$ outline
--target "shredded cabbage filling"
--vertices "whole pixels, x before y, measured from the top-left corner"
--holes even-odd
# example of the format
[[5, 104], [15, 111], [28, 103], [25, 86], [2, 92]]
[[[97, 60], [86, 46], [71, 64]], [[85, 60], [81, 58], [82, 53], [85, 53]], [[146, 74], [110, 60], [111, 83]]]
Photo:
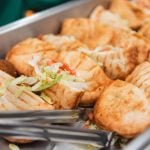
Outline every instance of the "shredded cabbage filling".
[[40, 97], [49, 103], [52, 103], [52, 100], [44, 93], [44, 89], [45, 90], [52, 87], [58, 83], [63, 84], [72, 88], [75, 90], [81, 90], [86, 89], [87, 86], [85, 82], [81, 78], [77, 77], [75, 70], [71, 69], [67, 64], [63, 64], [59, 62], [48, 60], [47, 59], [39, 63], [40, 60], [37, 55], [36, 57], [38, 58], [33, 58], [29, 63], [34, 69], [34, 70], [36, 74], [34, 77], [30, 77], [26, 76], [23, 75], [11, 81], [11, 83], [9, 80], [9, 84], [5, 84], [5, 86], [1, 86], [0, 90], [0, 94], [1, 96], [5, 94], [7, 88], [11, 85], [16, 85], [19, 87], [17, 91], [16, 92], [15, 96], [18, 97], [20, 96], [22, 92], [26, 90], [34, 92], [40, 95]]

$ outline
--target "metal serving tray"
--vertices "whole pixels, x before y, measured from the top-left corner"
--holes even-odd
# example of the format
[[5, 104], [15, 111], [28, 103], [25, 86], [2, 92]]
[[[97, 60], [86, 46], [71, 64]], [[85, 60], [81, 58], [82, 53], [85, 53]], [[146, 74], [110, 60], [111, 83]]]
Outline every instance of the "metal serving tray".
[[[26, 18], [20, 20], [2, 27], [0, 29], [0, 58], [3, 58], [11, 47], [18, 42], [26, 38], [31, 37], [37, 36], [41, 34], [52, 33], [58, 33], [60, 29], [62, 21], [66, 18], [74, 17], [72, 18], [81, 17], [88, 17], [91, 12], [96, 6], [100, 4], [107, 8], [108, 5], [110, 0], [74, 0], [67, 3], [46, 10], [35, 14], [33, 16]], [[23, 145], [20, 145], [20, 149], [23, 150], [34, 150], [32, 149], [41, 150], [51, 150], [49, 149], [58, 150], [87, 150], [87, 146], [83, 146], [75, 145], [64, 143], [59, 143], [53, 148], [52, 149], [50, 144], [46, 142], [35, 142], [27, 144]], [[0, 150], [6, 150], [10, 149], [8, 148], [9, 142], [6, 141], [2, 139], [0, 139]], [[77, 123], [77, 125], [79, 124], [81, 123]]]
[[[52, 33], [58, 33], [60, 29], [62, 21], [66, 18], [70, 18], [71, 17], [75, 18], [80, 17], [88, 17], [91, 12], [96, 6], [100, 4], [104, 6], [104, 7], [108, 7], [110, 0], [73, 0], [73, 1], [57, 6], [35, 14], [33, 16], [26, 18], [20, 20], [2, 27], [0, 27], [0, 58], [3, 58], [7, 52], [13, 45], [22, 40], [26, 38], [31, 37], [37, 36], [41, 34]], [[93, 148], [82, 145], [76, 145], [64, 143], [57, 143], [56, 146], [51, 145], [47, 142], [35, 142], [27, 144], [23, 145], [20, 145], [20, 149], [23, 150], [51, 150], [49, 149], [58, 150], [88, 150], [86, 149], [94, 150], [98, 148]], [[139, 138], [129, 145], [128, 145], [126, 150], [134, 150], [137, 144], [135, 143], [140, 143], [140, 140], [144, 145], [144, 142], [142, 142], [143, 136], [145, 140], [146, 135], [141, 135], [141, 138]], [[0, 139], [0, 150], [6, 150], [10, 149], [8, 148], [9, 142], [6, 141], [2, 139]], [[80, 122], [77, 122], [76, 126], [80, 126]], [[138, 147], [143, 146], [141, 143]], [[111, 149], [116, 150], [116, 147]]]
[[30, 17], [26, 18], [20, 20], [0, 28], [0, 57], [3, 57], [9, 49], [12, 46], [18, 42], [28, 37], [32, 37], [36, 36], [40, 34], [51, 33], [56, 33], [60, 30], [61, 22], [66, 18], [74, 17], [72, 18], [81, 17], [88, 17], [88, 16], [95, 7], [100, 4], [107, 8], [108, 5], [110, 0], [74, 0], [72, 1], [53, 8], [51, 8], [42, 12], [36, 14]]

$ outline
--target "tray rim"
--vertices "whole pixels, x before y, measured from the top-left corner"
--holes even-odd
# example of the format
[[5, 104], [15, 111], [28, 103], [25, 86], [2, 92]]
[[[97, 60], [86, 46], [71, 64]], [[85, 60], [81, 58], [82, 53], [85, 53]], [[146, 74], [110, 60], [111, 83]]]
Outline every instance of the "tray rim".
[[[22, 18], [23, 19], [20, 19], [6, 25], [0, 27], [0, 35], [6, 34], [6, 33], [16, 29], [38, 21], [54, 15], [62, 12], [68, 9], [69, 9], [82, 5], [80, 4], [85, 4], [91, 2], [89, 1], [93, 1], [91, 0], [72, 0], [68, 2], [66, 2], [64, 3], [42, 11], [36, 13], [31, 16]], [[92, 0], [94, 1], [96, 1], [96, 0]]]

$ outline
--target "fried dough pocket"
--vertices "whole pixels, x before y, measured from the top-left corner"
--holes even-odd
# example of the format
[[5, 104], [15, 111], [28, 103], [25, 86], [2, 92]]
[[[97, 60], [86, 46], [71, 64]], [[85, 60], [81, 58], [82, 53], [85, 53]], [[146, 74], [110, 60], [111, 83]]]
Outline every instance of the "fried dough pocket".
[[[71, 68], [77, 72], [77, 76], [79, 73], [79, 78], [80, 78], [87, 84], [87, 88], [80, 90], [82, 91], [77, 91], [77, 89], [73, 90], [72, 84], [69, 85], [71, 86], [66, 87], [65, 85], [61, 84], [61, 86], [58, 82], [58, 89], [57, 86], [51, 87], [48, 91], [50, 92], [47, 92], [52, 99], [58, 104], [64, 104], [60, 106], [56, 106], [57, 108], [60, 107], [64, 108], [63, 105], [68, 107], [64, 107], [67, 108], [74, 108], [79, 101], [83, 104], [87, 105], [92, 104], [98, 99], [102, 91], [111, 81], [104, 73], [102, 69], [90, 58], [84, 54], [80, 52], [76, 51], [65, 51], [61, 50], [59, 51], [55, 50], [45, 51], [44, 48], [42, 50], [34, 53], [29, 53], [28, 55], [25, 51], [25, 54], [11, 55], [11, 57], [6, 57], [9, 61], [13, 63], [13, 65], [17, 68], [20, 73], [30, 76], [34, 76], [35, 75], [35, 71], [33, 67], [29, 64], [30, 60], [36, 55], [40, 57], [40, 61], [44, 60], [45, 58], [51, 60], [51, 59], [55, 60], [59, 62], [59, 61], [66, 64]], [[69, 98], [72, 94], [72, 100], [71, 97], [69, 102], [67, 96], [67, 95], [62, 92], [69, 93], [70, 96], [68, 96]], [[27, 52], [29, 51], [30, 47], [33, 47], [33, 50], [35, 46], [33, 45], [28, 44], [28, 47]], [[19, 47], [18, 50], [21, 50], [21, 47]], [[11, 51], [13, 52], [13, 48]], [[68, 104], [71, 106], [66, 105]], [[27, 49], [27, 44], [26, 47]], [[58, 93], [60, 92], [61, 94]]]
[[8, 58], [7, 56], [6, 59], [7, 60], [12, 63], [14, 67], [15, 67], [19, 74], [23, 74], [27, 76], [33, 76], [35, 75], [35, 71], [34, 69], [29, 63], [34, 57], [35, 56], [42, 58], [40, 59], [45, 59], [47, 58], [55, 60], [57, 60], [58, 54], [56, 51], [44, 51], [44, 50], [40, 52], [35, 53], [37, 52], [33, 53], [16, 55], [15, 54]]
[[105, 25], [94, 20], [80, 18], [78, 19], [66, 19], [63, 24], [62, 27], [61, 34], [65, 34], [74, 36], [75, 38], [79, 40], [83, 43], [87, 45], [90, 50], [94, 49], [97, 47], [102, 46], [111, 45], [115, 47], [119, 47], [127, 49], [131, 49], [134, 51], [138, 51], [138, 63], [142, 63], [144, 61], [148, 60], [148, 56], [150, 51], [150, 47], [149, 40], [148, 40], [142, 36], [141, 36], [136, 33], [129, 30], [124, 29], [120, 28], [116, 28], [112, 27], [109, 25]]
[[6, 58], [7, 57], [8, 60], [11, 56], [11, 55], [30, 54], [37, 52], [37, 53], [43, 51], [50, 51], [55, 49], [55, 47], [53, 45], [46, 42], [38, 39], [39, 38], [27, 38], [27, 39], [18, 43], [10, 50], [9, 51], [7, 54]]
[[149, 40], [145, 38], [134, 32], [129, 31], [122, 29], [117, 29], [119, 30], [114, 30], [114, 35], [110, 44], [114, 46], [115, 47], [121, 47], [126, 49], [127, 48], [133, 48], [133, 50], [138, 51], [138, 62], [139, 64], [143, 62], [148, 60], [148, 56], [150, 52], [150, 45]]
[[[12, 48], [8, 53], [6, 57], [6, 59], [12, 63], [16, 68], [19, 73], [28, 76], [37, 76], [36, 71], [35, 73], [35, 69], [30, 63], [32, 59], [32, 65], [36, 65], [36, 63], [41, 62], [46, 59], [53, 60], [58, 60], [58, 54], [53, 47], [51, 49], [51, 45], [43, 41], [39, 40], [35, 38], [31, 38], [21, 42]], [[80, 98], [80, 95], [82, 95], [82, 90], [77, 90], [76, 87], [72, 86], [72, 84], [69, 85], [71, 86], [67, 86], [62, 83], [58, 83], [58, 84], [46, 90], [47, 95], [48, 93], [49, 98], [51, 98], [54, 104], [57, 109], [59, 108], [66, 109], [71, 109], [75, 107], [79, 102]]]
[[[16, 91], [19, 91], [19, 87], [13, 84], [9, 84], [14, 78], [6, 73], [0, 70], [0, 84], [1, 88], [4, 87], [6, 88], [4, 92], [3, 92], [1, 97], [0, 98], [0, 110], [5, 111], [15, 111], [32, 110], [50, 110], [54, 109], [54, 107], [46, 102], [41, 98], [35, 94], [25, 89], [18, 95], [20, 96], [16, 96], [18, 92]], [[6, 85], [7, 83], [8, 85], [8, 86]]]
[[144, 131], [144, 130], [150, 126], [150, 102], [146, 97], [143, 91], [131, 84], [124, 81], [118, 80], [116, 80], [107, 88], [105, 90], [102, 94], [100, 98], [97, 102], [94, 109], [94, 114], [95, 120], [97, 125], [106, 129], [112, 131], [116, 132], [121, 135], [128, 138], [131, 138], [139, 134]]
[[128, 29], [129, 28], [128, 21], [120, 17], [120, 15], [112, 12], [108, 10], [107, 10], [103, 7], [100, 5], [96, 7], [92, 13], [91, 12], [90, 19], [92, 19], [98, 21], [101, 23], [112, 26], [113, 27], [117, 28], [121, 28]]
[[103, 69], [107, 76], [111, 78], [112, 79], [125, 79], [130, 72], [136, 67], [137, 63], [137, 51], [133, 48], [121, 48], [109, 46], [104, 46], [106, 47], [99, 47], [92, 51], [85, 49], [79, 49], [86, 54], [99, 64], [102, 69]]
[[61, 31], [62, 36], [63, 35], [71, 35], [75, 37], [78, 40], [84, 44], [85, 44], [91, 49], [95, 48], [100, 45], [105, 45], [110, 42], [111, 38], [112, 40], [113, 33], [112, 29], [107, 26], [108, 25], [103, 25], [98, 22], [94, 20], [83, 18], [79, 18], [75, 19], [72, 18], [64, 20]]
[[104, 73], [102, 69], [90, 58], [84, 54], [80, 52], [76, 51], [71, 51], [67, 52], [65, 51], [61, 51], [59, 55], [59, 59], [63, 62], [68, 64], [74, 68], [76, 69], [78, 75], [88, 84], [88, 88], [85, 90], [83, 95], [82, 95], [80, 103], [84, 105], [92, 104], [97, 100], [104, 89], [105, 88], [112, 82]]
[[142, 24], [144, 19], [150, 18], [150, 15], [147, 13], [140, 7], [135, 3], [124, 0], [112, 0], [110, 7], [110, 11], [111, 11], [118, 14], [124, 19], [128, 20], [129, 26], [134, 29], [138, 29]]
[[57, 53], [55, 53], [55, 47], [48, 43], [44, 41], [42, 41], [36, 38], [31, 38], [24, 40], [17, 44], [10, 50], [8, 52], [5, 59], [12, 63], [17, 70], [20, 74], [24, 74], [28, 76], [34, 75], [34, 73], [33, 66], [32, 68], [29, 64], [29, 61], [35, 56], [33, 55], [38, 55], [42, 57], [43, 59], [47, 57], [53, 56], [53, 60], [54, 59], [57, 57]]
[[150, 64], [149, 62], [145, 62], [137, 66], [133, 72], [126, 78], [126, 81], [131, 83], [138, 87], [144, 91], [146, 95], [150, 102]]

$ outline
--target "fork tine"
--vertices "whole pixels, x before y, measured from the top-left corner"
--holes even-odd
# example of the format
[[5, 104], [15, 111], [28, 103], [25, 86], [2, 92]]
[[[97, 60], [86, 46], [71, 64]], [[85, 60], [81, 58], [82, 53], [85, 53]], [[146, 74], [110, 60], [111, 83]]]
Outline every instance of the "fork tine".
[[67, 114], [72, 115], [76, 114], [74, 113], [79, 113], [79, 110], [32, 110], [30, 111], [15, 111], [9, 112], [11, 111], [7, 112], [0, 112], [0, 118], [1, 118], [5, 117], [3, 118], [9, 117], [7, 118], [11, 117], [15, 117], [19, 116], [21, 117], [25, 117], [29, 115], [35, 116], [39, 116], [40, 114], [40, 116], [51, 115], [56, 115], [54, 116], [59, 115], [67, 115], [65, 114], [69, 115]]
[[35, 123], [39, 122], [40, 123], [46, 122], [51, 123], [73, 123], [77, 121], [78, 119], [79, 121], [80, 115], [80, 111], [78, 110], [56, 110], [50, 111], [45, 110], [41, 111], [31, 111], [19, 112], [21, 111], [15, 112], [0, 112], [0, 121], [3, 120], [8, 121], [8, 122], [12, 120], [28, 122], [29, 121], [31, 121]]

